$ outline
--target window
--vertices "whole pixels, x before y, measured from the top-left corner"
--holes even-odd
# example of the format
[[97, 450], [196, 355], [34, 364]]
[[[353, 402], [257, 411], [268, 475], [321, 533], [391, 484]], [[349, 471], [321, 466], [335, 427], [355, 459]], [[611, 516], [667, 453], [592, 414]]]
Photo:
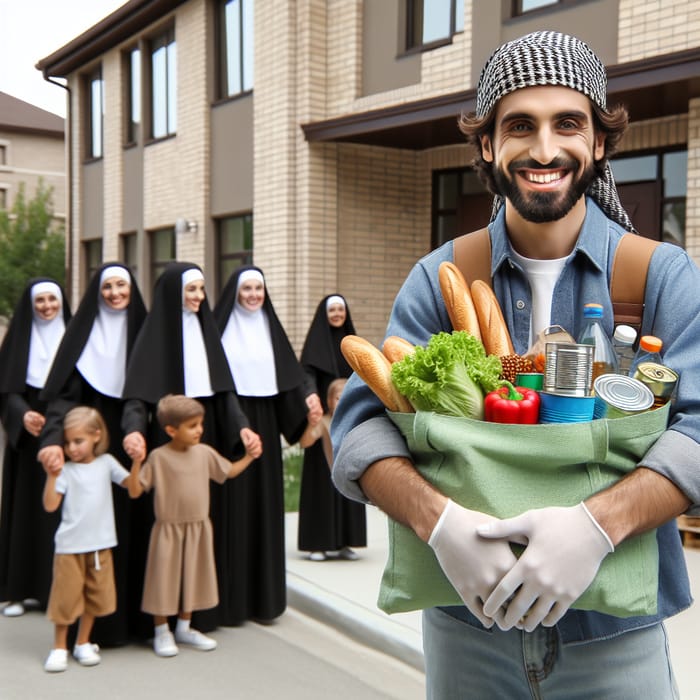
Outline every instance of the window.
[[[622, 198], [625, 203], [625, 188], [631, 185], [642, 186], [656, 184], [658, 206], [657, 212], [660, 221], [652, 222], [644, 234], [655, 233], [661, 240], [685, 246], [687, 179], [687, 150], [680, 150], [615, 158], [610, 161], [614, 177]], [[637, 196], [647, 202], [654, 198], [654, 189], [647, 191], [642, 190]], [[641, 225], [637, 223], [637, 227], [641, 229]]]
[[254, 11], [253, 0], [227, 0], [220, 3], [218, 20], [220, 41], [219, 68], [219, 98], [224, 98], [240, 94], [253, 89], [253, 81]]
[[100, 67], [88, 76], [87, 81], [87, 91], [88, 129], [86, 130], [87, 138], [87, 158], [101, 158], [103, 155], [103, 126], [104, 104], [104, 86]]
[[430, 48], [451, 42], [452, 36], [456, 33], [464, 31], [464, 0], [407, 0], [407, 34], [406, 49]]
[[102, 255], [103, 251], [102, 244], [102, 238], [83, 241], [83, 261], [85, 273], [83, 277], [85, 281], [85, 286], [87, 286], [87, 281], [91, 280], [94, 275], [102, 263]]
[[559, 4], [562, 0], [513, 0], [513, 16], [524, 14], [528, 12], [549, 6]]
[[126, 53], [127, 94], [126, 133], [126, 140], [127, 144], [133, 144], [139, 142], [141, 117], [141, 50], [137, 47]]
[[150, 237], [150, 269], [151, 281], [155, 282], [167, 264], [176, 259], [175, 232], [174, 228], [167, 228], [151, 232]]
[[130, 270], [135, 277], [138, 269], [137, 262], [137, 233], [129, 233], [120, 235], [121, 259]]
[[217, 281], [219, 290], [223, 287], [233, 271], [244, 265], [252, 264], [253, 238], [253, 223], [252, 214], [245, 214], [238, 216], [225, 218], [217, 221], [217, 243], [218, 277]]
[[150, 57], [151, 77], [151, 138], [161, 138], [174, 134], [177, 126], [176, 120], [177, 72], [176, 45], [173, 28], [152, 40]]
[[2, 143], [0, 143], [0, 166], [4, 166], [7, 165], [7, 145]]
[[8, 201], [7, 190], [6, 188], [0, 188], [0, 210], [6, 210]]

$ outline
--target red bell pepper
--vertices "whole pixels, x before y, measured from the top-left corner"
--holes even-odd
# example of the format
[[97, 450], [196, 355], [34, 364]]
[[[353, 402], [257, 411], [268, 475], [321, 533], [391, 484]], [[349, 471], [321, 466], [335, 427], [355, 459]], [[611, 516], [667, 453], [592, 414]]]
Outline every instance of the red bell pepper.
[[484, 412], [485, 420], [500, 423], [523, 424], [537, 424], [539, 417], [540, 397], [536, 390], [524, 387], [515, 387], [507, 381], [502, 387], [487, 394], [484, 400]]

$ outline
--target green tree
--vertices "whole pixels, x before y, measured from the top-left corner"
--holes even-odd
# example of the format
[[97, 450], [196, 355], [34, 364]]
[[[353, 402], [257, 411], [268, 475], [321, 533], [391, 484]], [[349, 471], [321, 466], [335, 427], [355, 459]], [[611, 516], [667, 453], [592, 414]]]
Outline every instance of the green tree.
[[50, 276], [63, 285], [65, 272], [65, 226], [53, 218], [52, 188], [48, 187], [40, 180], [33, 198], [27, 200], [24, 183], [20, 185], [11, 211], [0, 210], [0, 315], [10, 316], [29, 278], [37, 276]]

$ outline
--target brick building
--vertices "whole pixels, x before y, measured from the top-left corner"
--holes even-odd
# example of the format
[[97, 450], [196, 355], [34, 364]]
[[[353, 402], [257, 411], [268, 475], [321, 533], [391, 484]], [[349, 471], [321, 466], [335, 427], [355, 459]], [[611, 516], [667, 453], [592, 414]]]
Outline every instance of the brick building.
[[478, 71], [499, 43], [539, 28], [571, 32], [588, 42], [608, 66], [610, 101], [629, 104], [632, 123], [613, 166], [622, 196], [642, 234], [676, 241], [700, 261], [700, 210], [698, 202], [700, 158], [700, 0], [257, 0], [132, 0], [38, 64], [46, 77], [66, 77], [70, 93], [71, 220], [69, 250], [73, 295], [78, 296], [90, 271], [103, 260], [120, 258], [134, 267], [146, 297], [163, 263], [175, 257], [202, 264], [214, 298], [233, 266], [252, 258], [265, 272], [275, 305], [298, 348], [321, 296], [337, 290], [348, 297], [358, 332], [379, 343], [394, 295], [413, 261], [444, 240], [485, 223], [491, 203], [468, 166], [471, 156], [455, 125], [459, 113], [473, 109]]
[[45, 186], [53, 188], [54, 217], [59, 220], [66, 220], [66, 164], [64, 138], [65, 120], [59, 116], [28, 103], [6, 93], [0, 92], [0, 209], [11, 210], [20, 184], [24, 182], [27, 199], [33, 197], [39, 181], [43, 180]]

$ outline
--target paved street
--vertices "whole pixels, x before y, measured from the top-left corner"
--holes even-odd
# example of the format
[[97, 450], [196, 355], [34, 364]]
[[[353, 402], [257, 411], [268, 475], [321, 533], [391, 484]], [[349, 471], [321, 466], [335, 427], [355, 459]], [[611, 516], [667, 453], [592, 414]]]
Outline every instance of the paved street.
[[46, 674], [42, 666], [52, 639], [52, 628], [42, 613], [34, 612], [15, 619], [0, 617], [0, 648], [2, 652], [2, 675], [0, 679], [0, 699], [5, 700], [96, 700], [129, 700], [158, 698], [212, 700], [223, 698], [230, 700], [317, 700], [418, 700], [424, 698], [424, 679], [420, 672], [390, 657], [349, 640], [345, 635], [290, 609], [274, 625], [264, 626], [250, 623], [238, 628], [222, 628], [211, 634], [220, 642], [215, 652], [201, 652], [182, 647], [179, 656], [168, 659], [157, 658], [149, 647], [136, 645], [103, 651], [101, 664], [91, 668], [82, 667], [71, 659], [68, 670], [59, 674]]

